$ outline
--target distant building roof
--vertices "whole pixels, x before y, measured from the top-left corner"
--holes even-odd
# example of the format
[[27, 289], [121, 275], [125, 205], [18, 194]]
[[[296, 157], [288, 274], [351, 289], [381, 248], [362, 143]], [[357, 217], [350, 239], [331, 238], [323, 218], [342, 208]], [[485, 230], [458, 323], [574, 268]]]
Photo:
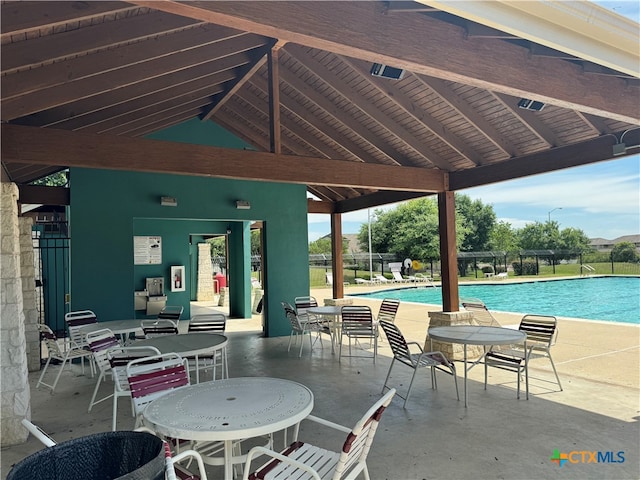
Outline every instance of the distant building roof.
[[634, 244], [638, 248], [640, 248], [640, 233], [635, 235], [627, 235], [618, 237], [612, 240], [606, 239], [600, 237], [592, 238], [590, 240], [590, 245], [598, 250], [609, 250], [613, 248], [613, 246], [621, 242], [628, 242]]
[[[347, 240], [348, 244], [347, 251], [349, 253], [363, 253], [362, 249], [359, 246], [357, 238], [359, 234], [343, 234], [343, 239]], [[320, 238], [325, 238], [330, 239], [332, 234], [328, 234]]]

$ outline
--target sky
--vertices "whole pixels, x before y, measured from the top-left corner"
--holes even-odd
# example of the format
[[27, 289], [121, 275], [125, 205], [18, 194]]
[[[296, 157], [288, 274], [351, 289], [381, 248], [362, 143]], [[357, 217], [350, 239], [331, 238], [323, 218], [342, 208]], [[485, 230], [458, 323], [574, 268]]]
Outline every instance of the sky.
[[[611, 240], [621, 236], [640, 234], [640, 154], [628, 157], [490, 185], [458, 191], [474, 200], [481, 200], [483, 204], [492, 206], [498, 221], [506, 221], [514, 228], [523, 228], [527, 223], [553, 221], [559, 222], [560, 229], [572, 227], [580, 229], [590, 238], [603, 238]], [[626, 16], [640, 23], [640, 1], [619, 0], [594, 2], [621, 15]], [[330, 233], [330, 215], [308, 214], [309, 241], [313, 241]], [[358, 233], [362, 224], [368, 223], [368, 209], [341, 215], [343, 234]], [[396, 203], [376, 208], [384, 210], [395, 208]]]

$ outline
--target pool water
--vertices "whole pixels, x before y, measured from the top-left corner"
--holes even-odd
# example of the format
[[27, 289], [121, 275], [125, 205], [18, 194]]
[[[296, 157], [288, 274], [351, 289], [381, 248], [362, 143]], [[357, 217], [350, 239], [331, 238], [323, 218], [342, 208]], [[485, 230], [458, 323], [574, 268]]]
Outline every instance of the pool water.
[[[566, 280], [536, 281], [517, 283], [470, 285], [459, 285], [459, 298], [476, 298], [482, 300], [490, 310], [549, 315], [587, 319], [640, 324], [640, 277], [594, 277]], [[394, 297], [402, 301], [442, 305], [441, 289], [437, 287], [408, 287], [358, 295], [375, 298]]]

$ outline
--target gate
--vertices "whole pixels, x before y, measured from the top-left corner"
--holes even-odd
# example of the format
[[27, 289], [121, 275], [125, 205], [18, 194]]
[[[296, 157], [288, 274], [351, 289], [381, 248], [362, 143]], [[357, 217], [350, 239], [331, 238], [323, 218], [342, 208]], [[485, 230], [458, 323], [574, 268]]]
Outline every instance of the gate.
[[32, 238], [35, 258], [36, 300], [39, 316], [39, 322], [48, 325], [59, 338], [66, 337], [66, 327], [64, 318], [69, 300], [69, 239], [66, 235], [66, 228], [51, 232], [47, 231], [51, 225], [34, 225], [32, 233]]

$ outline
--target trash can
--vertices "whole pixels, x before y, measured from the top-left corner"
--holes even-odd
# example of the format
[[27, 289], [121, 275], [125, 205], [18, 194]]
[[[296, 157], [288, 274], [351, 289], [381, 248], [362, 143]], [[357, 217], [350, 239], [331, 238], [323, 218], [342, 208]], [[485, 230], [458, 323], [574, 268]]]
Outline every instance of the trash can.
[[226, 276], [220, 273], [217, 273], [214, 277], [214, 279], [217, 283], [214, 282], [214, 293], [220, 293], [222, 288], [226, 287]]
[[95, 434], [67, 441], [39, 451], [27, 457], [15, 465], [8, 475], [6, 480], [121, 480], [165, 480], [165, 457], [163, 440], [147, 432], [116, 431]]

